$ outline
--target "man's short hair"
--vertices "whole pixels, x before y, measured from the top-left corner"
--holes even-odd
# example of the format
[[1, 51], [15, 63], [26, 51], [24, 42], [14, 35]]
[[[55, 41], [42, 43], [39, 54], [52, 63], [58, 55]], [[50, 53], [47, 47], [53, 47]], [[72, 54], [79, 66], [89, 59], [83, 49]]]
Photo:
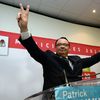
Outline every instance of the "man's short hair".
[[65, 37], [62, 37], [58, 38], [55, 42], [55, 47], [56, 45], [58, 41], [58, 40], [63, 39], [67, 40], [69, 44], [70, 47], [70, 43], [69, 40]]

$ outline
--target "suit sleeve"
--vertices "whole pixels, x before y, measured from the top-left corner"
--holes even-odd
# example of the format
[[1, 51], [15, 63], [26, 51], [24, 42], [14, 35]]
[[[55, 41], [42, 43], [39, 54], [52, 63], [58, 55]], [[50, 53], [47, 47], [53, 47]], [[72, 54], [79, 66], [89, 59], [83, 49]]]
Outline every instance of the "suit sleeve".
[[36, 44], [32, 37], [32, 36], [27, 39], [23, 40], [22, 40], [20, 36], [19, 40], [21, 43], [27, 50], [32, 58], [34, 58], [34, 59], [42, 64], [44, 64], [46, 61], [47, 57], [46, 53], [39, 48]]
[[90, 67], [95, 64], [99, 62], [100, 62], [100, 52], [99, 52], [94, 55], [90, 57], [86, 58], [82, 58], [81, 60], [82, 66], [83, 68]]

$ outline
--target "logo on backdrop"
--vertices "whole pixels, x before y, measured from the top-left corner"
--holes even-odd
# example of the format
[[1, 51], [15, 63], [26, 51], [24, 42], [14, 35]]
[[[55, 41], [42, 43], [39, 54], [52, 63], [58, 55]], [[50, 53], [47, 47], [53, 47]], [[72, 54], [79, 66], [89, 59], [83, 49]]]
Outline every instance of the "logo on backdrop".
[[6, 44], [4, 39], [1, 39], [0, 42], [0, 47], [5, 47], [6, 45]]
[[4, 36], [0, 36], [0, 56], [4, 55], [8, 55], [8, 37]]

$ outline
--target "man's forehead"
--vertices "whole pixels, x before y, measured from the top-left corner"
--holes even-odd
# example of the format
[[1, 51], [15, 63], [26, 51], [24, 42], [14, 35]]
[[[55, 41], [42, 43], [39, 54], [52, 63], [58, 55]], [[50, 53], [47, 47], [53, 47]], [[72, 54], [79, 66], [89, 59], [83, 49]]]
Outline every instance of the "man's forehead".
[[56, 42], [59, 43], [61, 42], [68, 43], [68, 40], [64, 39], [60, 39]]

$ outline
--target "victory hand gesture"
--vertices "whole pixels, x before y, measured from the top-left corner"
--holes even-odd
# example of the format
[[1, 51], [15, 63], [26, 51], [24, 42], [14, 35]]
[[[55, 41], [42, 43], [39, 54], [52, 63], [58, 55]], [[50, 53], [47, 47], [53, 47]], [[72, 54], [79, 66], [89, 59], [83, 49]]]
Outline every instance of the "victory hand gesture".
[[23, 32], [29, 31], [28, 30], [28, 26], [27, 28], [28, 23], [28, 19], [29, 11], [30, 6], [28, 4], [26, 10], [24, 9], [22, 4], [20, 2], [20, 11], [18, 13], [17, 19], [19, 27], [20, 27], [20, 31]]

